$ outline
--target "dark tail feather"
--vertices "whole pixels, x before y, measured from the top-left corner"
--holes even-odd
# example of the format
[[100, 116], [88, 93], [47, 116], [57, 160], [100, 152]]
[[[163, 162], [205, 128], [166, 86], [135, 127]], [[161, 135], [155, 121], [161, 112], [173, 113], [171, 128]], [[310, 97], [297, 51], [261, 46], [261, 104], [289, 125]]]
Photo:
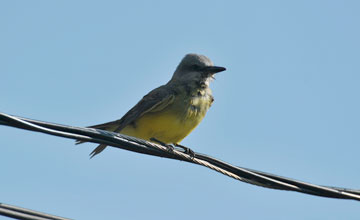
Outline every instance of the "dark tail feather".
[[86, 142], [87, 141], [77, 140], [75, 141], [75, 145], [81, 144]]
[[[98, 129], [111, 131], [111, 129], [110, 125], [112, 125], [112, 122], [108, 123], [97, 125], [86, 127], [89, 128], [94, 128]], [[88, 141], [76, 140], [75, 143], [75, 145], [82, 144], [82, 143], [86, 143]]]
[[[90, 128], [100, 129], [102, 130], [118, 132], [119, 127], [118, 126], [119, 120], [115, 121], [114, 121], [102, 124], [91, 126], [87, 127]], [[92, 158], [96, 155], [100, 153], [105, 149], [107, 145], [103, 144], [101, 144], [93, 150], [90, 154], [90, 158]], [[77, 145], [80, 144], [84, 143], [87, 141], [76, 140], [75, 144]]]
[[103, 151], [107, 146], [108, 145], [102, 144], [101, 144], [93, 150], [90, 154], [90, 159], [92, 158]]
[[[93, 150], [89, 155], [90, 155], [90, 159], [94, 157], [96, 155], [100, 153], [105, 149], [107, 145], [103, 144], [101, 144]], [[84, 143], [86, 143], [86, 141], [76, 140], [76, 144], [75, 142], [76, 145]]]

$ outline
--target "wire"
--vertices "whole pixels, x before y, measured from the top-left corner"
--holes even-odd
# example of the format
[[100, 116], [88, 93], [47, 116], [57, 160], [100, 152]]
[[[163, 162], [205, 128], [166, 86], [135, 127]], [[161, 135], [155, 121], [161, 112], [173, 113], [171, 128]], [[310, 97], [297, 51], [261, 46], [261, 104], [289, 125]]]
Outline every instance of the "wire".
[[44, 213], [32, 210], [19, 207], [2, 203], [0, 203], [0, 215], [23, 220], [69, 220], [69, 219]]
[[188, 162], [204, 166], [237, 180], [255, 185], [273, 189], [293, 191], [313, 195], [331, 198], [350, 199], [360, 201], [360, 190], [349, 189], [329, 186], [322, 186], [308, 183], [259, 171], [235, 166], [207, 155], [196, 152], [194, 156], [189, 155], [180, 149], [170, 150], [165, 146], [140, 139], [120, 134], [97, 129], [89, 128], [76, 127], [46, 122], [19, 117], [8, 115], [0, 112], [0, 125], [4, 125], [43, 133], [78, 140], [97, 143], [104, 144], [118, 148], [135, 152], [145, 154], [179, 160]]

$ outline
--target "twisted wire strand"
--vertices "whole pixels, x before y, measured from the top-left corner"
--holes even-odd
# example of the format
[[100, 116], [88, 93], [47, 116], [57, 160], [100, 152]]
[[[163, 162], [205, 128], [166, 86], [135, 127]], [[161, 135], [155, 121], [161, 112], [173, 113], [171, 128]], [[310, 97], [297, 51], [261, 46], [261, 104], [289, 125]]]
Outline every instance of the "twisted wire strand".
[[85, 128], [62, 125], [8, 115], [0, 112], [0, 124], [4, 125], [48, 134], [62, 137], [107, 145], [139, 153], [179, 160], [196, 164], [206, 167], [227, 176], [240, 181], [255, 185], [273, 189], [295, 191], [302, 193], [331, 198], [348, 199], [356, 200], [360, 201], [360, 190], [342, 188], [338, 187], [329, 187], [312, 184], [251, 169], [235, 166], [207, 155], [195, 152], [195, 156], [191, 156], [179, 150], [175, 149], [171, 151], [165, 146], [140, 139], [116, 133], [90, 128]]

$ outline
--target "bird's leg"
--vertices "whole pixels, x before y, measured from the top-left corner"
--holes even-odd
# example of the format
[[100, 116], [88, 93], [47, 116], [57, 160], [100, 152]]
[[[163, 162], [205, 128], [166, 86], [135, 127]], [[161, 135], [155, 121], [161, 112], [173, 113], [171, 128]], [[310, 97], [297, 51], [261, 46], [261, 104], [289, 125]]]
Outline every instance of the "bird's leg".
[[183, 152], [187, 154], [192, 158], [196, 157], [195, 156], [195, 152], [189, 148], [179, 144], [175, 143], [174, 145], [177, 147], [181, 148], [185, 151]]
[[168, 150], [169, 151], [173, 151], [175, 149], [174, 146], [178, 147], [184, 150], [184, 153], [189, 155], [192, 158], [196, 157], [195, 156], [195, 152], [189, 148], [179, 144], [175, 143], [173, 145], [169, 144], [167, 144], [153, 137], [149, 139], [151, 140], [149, 141], [152, 141], [166, 147]]
[[154, 142], [166, 147], [169, 152], [170, 150], [170, 152], [174, 150], [174, 146], [167, 144], [153, 137], [149, 139], [151, 140], [150, 141]]

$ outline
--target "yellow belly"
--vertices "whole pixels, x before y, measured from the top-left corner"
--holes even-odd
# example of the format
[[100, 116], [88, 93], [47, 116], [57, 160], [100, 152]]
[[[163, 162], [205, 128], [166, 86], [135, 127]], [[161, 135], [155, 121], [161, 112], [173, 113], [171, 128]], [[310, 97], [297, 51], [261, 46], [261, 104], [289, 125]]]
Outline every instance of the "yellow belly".
[[167, 110], [153, 113], [149, 113], [145, 114], [136, 120], [134, 124], [130, 124], [120, 131], [120, 133], [127, 135], [136, 137], [147, 140], [154, 138], [168, 144], [173, 143], [178, 143], [182, 140], [199, 124], [203, 117], [204, 117], [205, 113], [201, 114], [196, 113], [188, 114], [185, 116], [178, 112], [173, 110]]

